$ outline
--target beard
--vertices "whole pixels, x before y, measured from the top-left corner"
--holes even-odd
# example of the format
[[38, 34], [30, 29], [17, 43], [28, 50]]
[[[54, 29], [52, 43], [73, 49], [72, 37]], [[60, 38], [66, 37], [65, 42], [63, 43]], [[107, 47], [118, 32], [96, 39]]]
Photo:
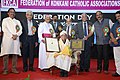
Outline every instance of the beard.
[[119, 24], [120, 22], [120, 17], [118, 20]]
[[54, 19], [55, 22], [57, 22], [57, 19]]

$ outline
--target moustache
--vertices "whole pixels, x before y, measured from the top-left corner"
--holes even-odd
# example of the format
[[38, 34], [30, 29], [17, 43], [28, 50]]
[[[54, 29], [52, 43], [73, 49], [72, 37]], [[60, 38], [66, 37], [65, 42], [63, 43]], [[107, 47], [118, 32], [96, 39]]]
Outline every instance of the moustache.
[[120, 18], [118, 20], [120, 23]]
[[57, 21], [57, 19], [54, 19], [54, 21]]

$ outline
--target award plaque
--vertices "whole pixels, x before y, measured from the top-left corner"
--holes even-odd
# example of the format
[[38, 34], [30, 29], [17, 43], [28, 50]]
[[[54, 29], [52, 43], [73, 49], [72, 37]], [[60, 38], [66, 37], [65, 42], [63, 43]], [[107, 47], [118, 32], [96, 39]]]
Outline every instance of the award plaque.
[[75, 50], [73, 49], [80, 50], [84, 50], [84, 40], [82, 39], [78, 39], [80, 40], [71, 40], [70, 44], [71, 43], [70, 45], [71, 49]]
[[45, 38], [46, 51], [49, 52], [59, 52], [60, 50], [58, 40], [57, 38]]

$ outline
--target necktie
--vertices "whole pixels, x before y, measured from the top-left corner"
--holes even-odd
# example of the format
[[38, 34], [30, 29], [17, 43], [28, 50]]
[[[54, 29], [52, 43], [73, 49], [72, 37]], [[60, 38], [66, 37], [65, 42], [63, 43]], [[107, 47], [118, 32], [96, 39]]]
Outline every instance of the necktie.
[[69, 27], [68, 25], [67, 34], [68, 36], [69, 34]]
[[56, 22], [54, 22], [54, 27], [56, 30]]
[[87, 29], [86, 22], [84, 22], [84, 35], [87, 36]]

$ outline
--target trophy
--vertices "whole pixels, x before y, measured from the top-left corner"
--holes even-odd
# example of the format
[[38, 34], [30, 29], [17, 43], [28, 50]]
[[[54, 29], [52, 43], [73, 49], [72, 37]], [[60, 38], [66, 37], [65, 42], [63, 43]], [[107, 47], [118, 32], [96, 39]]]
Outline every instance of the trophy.
[[17, 33], [20, 29], [19, 25], [16, 25], [16, 31]]
[[73, 39], [75, 35], [75, 31], [73, 30], [71, 30], [71, 36]]
[[52, 37], [53, 37], [54, 31], [53, 29], [49, 29], [50, 32]]
[[36, 27], [34, 26], [31, 27], [32, 30], [32, 34], [35, 34], [36, 31]]

